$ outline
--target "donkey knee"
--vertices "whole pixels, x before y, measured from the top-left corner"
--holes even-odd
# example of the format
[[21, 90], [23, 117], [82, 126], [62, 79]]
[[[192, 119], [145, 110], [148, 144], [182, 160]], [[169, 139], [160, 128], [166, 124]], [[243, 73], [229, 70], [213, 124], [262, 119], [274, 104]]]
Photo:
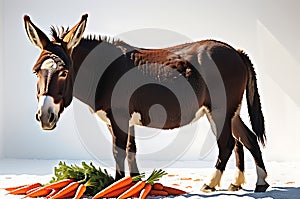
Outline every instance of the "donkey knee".
[[126, 156], [128, 161], [131, 162], [136, 160], [136, 153], [134, 152], [129, 152], [128, 150], [127, 155], [128, 156]]

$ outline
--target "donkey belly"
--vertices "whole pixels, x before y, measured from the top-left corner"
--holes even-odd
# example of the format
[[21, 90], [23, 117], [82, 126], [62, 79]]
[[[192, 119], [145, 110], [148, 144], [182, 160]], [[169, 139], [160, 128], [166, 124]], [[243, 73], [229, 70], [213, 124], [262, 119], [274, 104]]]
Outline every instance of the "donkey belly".
[[196, 113], [201, 105], [199, 105], [198, 100], [194, 93], [189, 93], [188, 91], [178, 87], [175, 90], [158, 84], [146, 84], [135, 91], [131, 97], [130, 102], [130, 109], [131, 115], [133, 112], [141, 114], [141, 121], [142, 125], [154, 128], [167, 129], [171, 129], [180, 127], [190, 123], [196, 117]]

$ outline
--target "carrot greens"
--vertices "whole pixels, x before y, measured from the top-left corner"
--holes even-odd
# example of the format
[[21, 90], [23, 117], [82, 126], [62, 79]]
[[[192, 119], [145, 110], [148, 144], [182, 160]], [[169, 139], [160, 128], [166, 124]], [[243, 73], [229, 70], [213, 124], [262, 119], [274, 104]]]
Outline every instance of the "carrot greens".
[[50, 182], [51, 183], [52, 183], [65, 179], [71, 179], [75, 181], [77, 181], [81, 184], [85, 184], [86, 185], [86, 189], [85, 193], [92, 195], [100, 191], [114, 182], [114, 178], [110, 175], [108, 173], [106, 169], [102, 170], [100, 167], [96, 168], [92, 163], [88, 164], [84, 162], [82, 162], [82, 166], [74, 165], [68, 165], [64, 162], [59, 162], [58, 167], [57, 165], [54, 169], [54, 176]]

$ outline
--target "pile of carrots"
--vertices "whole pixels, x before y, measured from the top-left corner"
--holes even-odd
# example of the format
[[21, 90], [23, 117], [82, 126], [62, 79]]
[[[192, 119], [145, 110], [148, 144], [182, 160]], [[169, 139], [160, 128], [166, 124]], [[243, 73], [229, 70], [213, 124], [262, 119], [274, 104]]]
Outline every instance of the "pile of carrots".
[[123, 199], [132, 197], [141, 199], [145, 199], [148, 195], [153, 196], [160, 196], [177, 195], [186, 194], [186, 192], [181, 190], [165, 186], [164, 186], [160, 183], [155, 183], [155, 181], [158, 181], [160, 177], [161, 177], [166, 174], [164, 171], [160, 170], [158, 171], [154, 170], [147, 180], [140, 180], [136, 182], [135, 183], [133, 177], [127, 176], [115, 182], [95, 195], [92, 199], [105, 198], [112, 198]]
[[92, 199], [105, 198], [116, 198], [120, 199], [131, 198], [137, 198], [144, 199], [148, 196], [162, 196], [186, 194], [186, 192], [175, 188], [164, 186], [160, 183], [157, 182], [161, 177], [168, 174], [162, 170], [154, 170], [147, 179], [142, 179], [146, 176], [143, 174], [133, 177], [127, 176], [115, 182], [111, 182], [111, 177], [105, 172], [103, 173], [100, 168], [98, 169], [91, 164], [89, 165], [83, 163], [83, 168], [76, 166], [77, 165], [68, 166], [64, 163], [60, 163], [58, 167], [55, 168], [55, 178], [48, 184], [44, 185], [37, 183], [8, 188], [4, 188], [9, 194], [20, 195], [24, 195], [24, 198], [29, 198], [44, 197], [48, 199], [59, 199], [70, 198], [79, 199], [84, 196], [93, 196]]
[[[115, 182], [101, 191], [96, 194], [92, 199], [105, 198], [114, 198], [123, 199], [133, 197], [137, 198], [144, 199], [148, 196], [160, 196], [177, 195], [186, 194], [186, 192], [175, 188], [164, 186], [160, 183], [156, 182], [161, 176], [166, 174], [162, 170], [157, 171], [155, 169], [147, 180], [141, 180], [142, 175], [134, 177], [127, 176]], [[39, 183], [30, 184], [16, 187], [4, 188], [6, 190], [11, 194], [18, 195], [26, 195], [22, 198], [32, 197], [30, 198], [40, 197], [44, 197], [48, 199], [58, 199], [69, 198], [80, 199], [84, 194], [86, 190], [87, 185], [71, 179], [66, 179], [44, 186]]]

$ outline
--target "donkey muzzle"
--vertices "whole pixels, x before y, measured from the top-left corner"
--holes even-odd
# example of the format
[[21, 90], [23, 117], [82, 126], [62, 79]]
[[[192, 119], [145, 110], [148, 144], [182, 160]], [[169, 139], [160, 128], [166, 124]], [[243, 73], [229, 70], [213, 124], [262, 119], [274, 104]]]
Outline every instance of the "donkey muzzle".
[[53, 97], [49, 96], [39, 96], [38, 102], [39, 100], [38, 109], [36, 115], [36, 119], [40, 126], [43, 130], [51, 130], [55, 128], [59, 117], [60, 104], [55, 104], [54, 101]]

